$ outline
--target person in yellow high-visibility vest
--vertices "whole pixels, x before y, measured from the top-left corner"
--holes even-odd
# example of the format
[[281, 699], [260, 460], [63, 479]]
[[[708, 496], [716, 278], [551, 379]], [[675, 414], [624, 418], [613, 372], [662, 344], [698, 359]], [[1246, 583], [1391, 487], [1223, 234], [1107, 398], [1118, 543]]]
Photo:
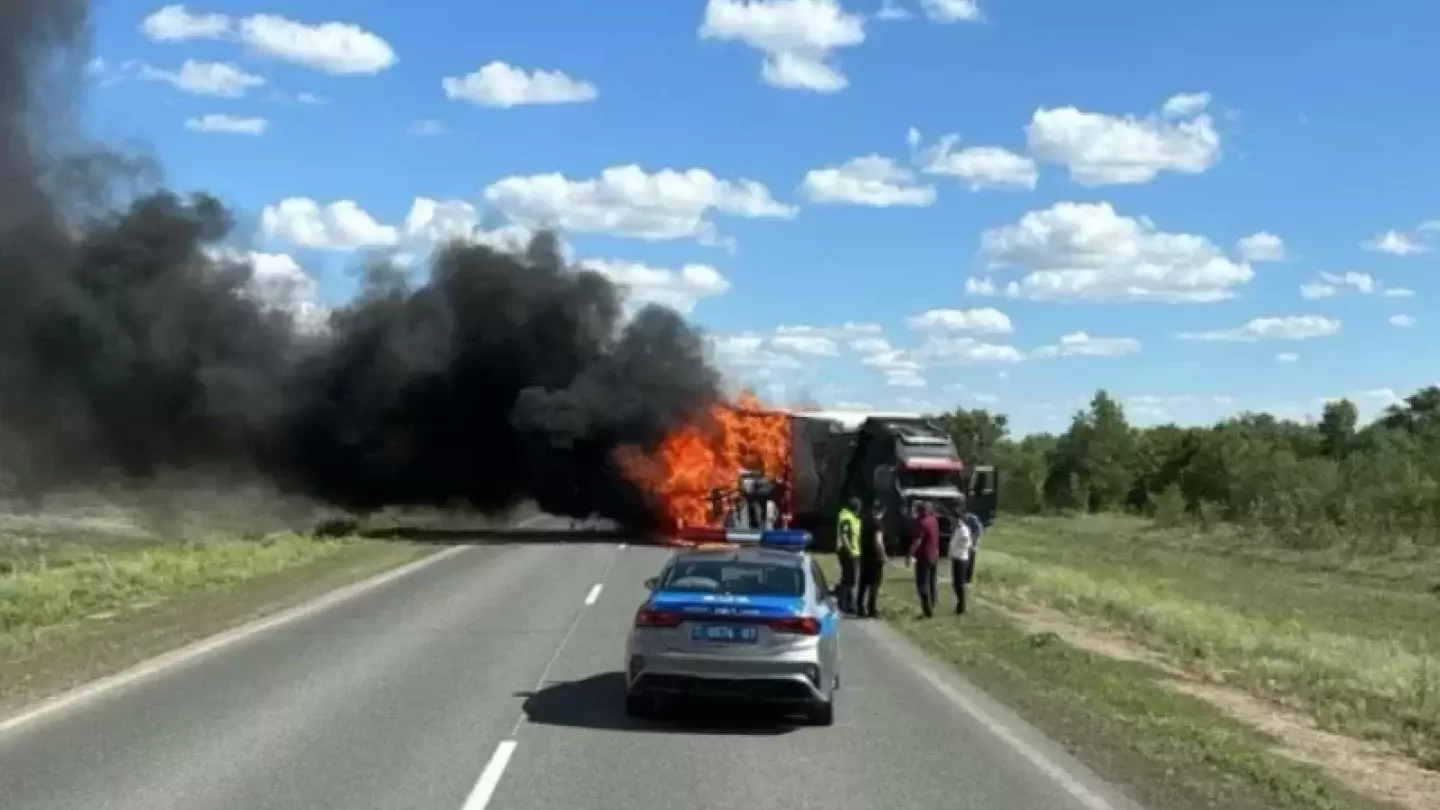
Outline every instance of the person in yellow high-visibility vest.
[[837, 596], [840, 609], [845, 612], [853, 612], [855, 589], [860, 552], [860, 542], [861, 524], [859, 513], [862, 507], [859, 498], [851, 498], [847, 505], [840, 510], [838, 517], [836, 551], [841, 570], [840, 582], [837, 588]]

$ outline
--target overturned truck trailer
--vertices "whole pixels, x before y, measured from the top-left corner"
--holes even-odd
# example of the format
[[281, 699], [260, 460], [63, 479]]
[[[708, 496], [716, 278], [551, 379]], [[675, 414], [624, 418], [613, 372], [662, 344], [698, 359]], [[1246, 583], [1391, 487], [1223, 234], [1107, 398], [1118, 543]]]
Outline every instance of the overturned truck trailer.
[[986, 524], [993, 523], [997, 490], [993, 466], [967, 468], [947, 433], [930, 419], [910, 414], [860, 414], [841, 412], [792, 413], [790, 420], [792, 457], [790, 510], [793, 524], [814, 534], [816, 548], [833, 550], [835, 523], [840, 507], [849, 497], [859, 497], [867, 506], [879, 502], [893, 522], [889, 535], [897, 540], [905, 535], [902, 522], [914, 502], [920, 499], [935, 505], [945, 544], [968, 499], [970, 507]]

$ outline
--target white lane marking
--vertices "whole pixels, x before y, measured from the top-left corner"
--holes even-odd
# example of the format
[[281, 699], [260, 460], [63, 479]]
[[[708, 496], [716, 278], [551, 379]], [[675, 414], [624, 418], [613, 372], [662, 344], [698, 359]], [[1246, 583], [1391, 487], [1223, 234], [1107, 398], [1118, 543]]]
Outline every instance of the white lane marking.
[[596, 583], [589, 591], [585, 599], [585, 605], [588, 606], [593, 605], [597, 600], [603, 588], [603, 583]]
[[618, 550], [624, 551], [627, 547], [627, 543], [620, 543], [618, 546]]
[[868, 626], [870, 636], [895, 653], [895, 659], [908, 661], [911, 668], [952, 704], [981, 725], [1050, 779], [1088, 810], [1123, 810], [1094, 791], [1070, 772], [1018, 736], [1002, 722], [959, 691], [928, 663], [916, 649], [895, 635], [895, 631]]
[[484, 810], [488, 805], [517, 746], [515, 740], [505, 740], [500, 743], [485, 767], [461, 810]]
[[[576, 614], [571, 624], [557, 646], [531, 691], [538, 694], [544, 687], [549, 680], [550, 673], [587, 612], [590, 604], [589, 600]], [[597, 584], [591, 592], [597, 596], [601, 585], [608, 575], [619, 555], [614, 553], [610, 558], [601, 575], [601, 583]], [[523, 711], [517, 719], [510, 732], [511, 737], [516, 736], [528, 717]]]
[[[0, 736], [54, 713], [99, 697], [118, 688], [139, 682], [251, 637], [317, 614], [366, 593], [468, 551], [472, 546], [456, 546], [330, 592], [310, 601], [222, 632], [160, 655], [117, 673], [86, 684], [42, 702], [28, 710], [0, 722]], [[514, 525], [518, 528], [528, 527], [549, 516], [537, 514]]]

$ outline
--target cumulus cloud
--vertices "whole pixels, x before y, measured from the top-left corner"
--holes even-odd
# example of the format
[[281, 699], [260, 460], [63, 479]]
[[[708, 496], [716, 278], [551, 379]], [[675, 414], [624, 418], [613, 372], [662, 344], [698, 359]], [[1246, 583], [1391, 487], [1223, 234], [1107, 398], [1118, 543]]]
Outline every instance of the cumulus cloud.
[[1244, 260], [1253, 263], [1283, 261], [1286, 257], [1286, 251], [1284, 242], [1279, 236], [1265, 231], [1261, 231], [1238, 240], [1237, 248], [1240, 255]]
[[927, 331], [965, 331], [983, 333], [1013, 333], [1013, 325], [1007, 314], [992, 308], [977, 308], [975, 309], [936, 309], [927, 311], [907, 319], [907, 324], [911, 329]]
[[1413, 316], [1402, 314], [1398, 314], [1388, 318], [1388, 323], [1392, 326], [1399, 328], [1410, 328], [1416, 325], [1417, 321]]
[[1400, 257], [1412, 256], [1429, 252], [1432, 247], [1420, 241], [1419, 237], [1392, 229], [1373, 236], [1360, 244], [1364, 249], [1374, 252], [1384, 253]]
[[185, 121], [185, 128], [193, 131], [219, 133], [252, 135], [257, 136], [266, 133], [270, 123], [267, 119], [260, 117], [233, 116], [224, 114], [209, 114], [190, 118]]
[[1340, 320], [1316, 315], [1267, 317], [1253, 319], [1242, 326], [1234, 328], [1201, 332], [1181, 332], [1178, 336], [1184, 339], [1214, 341], [1251, 342], [1269, 340], [1300, 340], [1331, 336], [1337, 334], [1341, 328]]
[[965, 286], [969, 293], [1041, 300], [1211, 302], [1234, 297], [1234, 288], [1251, 281], [1254, 272], [1247, 262], [1230, 260], [1217, 246], [1201, 236], [1160, 231], [1150, 219], [1122, 216], [1108, 203], [1061, 202], [1047, 209], [1028, 212], [1017, 223], [983, 232], [980, 252], [992, 268], [1018, 267], [1026, 274], [1002, 287], [990, 278], [970, 278]]
[[860, 15], [846, 12], [836, 0], [708, 0], [699, 33], [700, 39], [741, 42], [763, 53], [762, 81], [774, 87], [828, 93], [838, 92], [848, 86], [848, 80], [839, 67], [834, 55], [839, 49], [856, 46], [865, 40], [864, 21]]
[[1397, 298], [1412, 297], [1414, 293], [1410, 289], [1385, 287], [1375, 280], [1370, 274], [1356, 271], [1348, 271], [1342, 274], [1322, 272], [1317, 275], [1316, 280], [1302, 284], [1300, 288], [1300, 295], [1307, 299], [1317, 299], [1333, 297], [1345, 290], [1350, 290], [1366, 295], [1378, 295]]
[[921, 6], [927, 17], [934, 21], [943, 23], [964, 22], [971, 22], [980, 20], [982, 16], [978, 0], [921, 0]]
[[663, 305], [687, 315], [691, 314], [698, 303], [705, 299], [719, 296], [729, 291], [731, 284], [715, 267], [703, 264], [688, 264], [677, 270], [657, 268], [636, 262], [598, 259], [586, 259], [579, 264], [605, 276], [625, 291], [627, 304], [633, 308], [652, 303]]
[[934, 145], [921, 149], [922, 135], [916, 128], [910, 128], [908, 136], [913, 160], [924, 174], [956, 178], [973, 191], [988, 189], [1034, 189], [1038, 182], [1038, 169], [1035, 160], [999, 147], [991, 146], [976, 146], [955, 150], [961, 138], [954, 134], [943, 135]]
[[816, 203], [846, 203], [879, 207], [902, 206], [929, 206], [936, 200], [935, 187], [917, 183], [913, 172], [896, 164], [893, 160], [877, 155], [869, 155], [852, 159], [841, 165], [812, 170], [806, 174], [802, 187], [808, 198]]
[[1037, 358], [1083, 356], [1121, 356], [1139, 353], [1141, 349], [1141, 342], [1133, 338], [1094, 337], [1084, 332], [1077, 332], [1062, 336], [1058, 344], [1041, 346], [1032, 351], [1032, 356]]
[[296, 21], [276, 14], [256, 14], [236, 20], [225, 14], [191, 14], [184, 5], [168, 5], [147, 16], [139, 27], [144, 35], [156, 42], [175, 42], [200, 39], [238, 41], [259, 54], [335, 75], [376, 74], [393, 66], [399, 60], [393, 49], [383, 38], [355, 24], [335, 21], [313, 24]]
[[802, 368], [804, 364], [793, 355], [768, 349], [765, 336], [753, 334], [738, 334], [740, 335], [717, 336], [709, 338], [709, 344], [715, 362], [723, 368], [743, 371], [766, 370], [792, 370]]
[[723, 180], [702, 169], [677, 170], [666, 169], [650, 174], [636, 164], [605, 169], [597, 179], [571, 180], [558, 173], [503, 178], [484, 189], [484, 199], [514, 222], [534, 228], [553, 227], [572, 232], [605, 233], [651, 240], [693, 238], [714, 241], [717, 228], [706, 218], [715, 212], [749, 218], [793, 218], [799, 212], [795, 206], [778, 203], [764, 184], [751, 180]]
[[1221, 160], [1220, 136], [1205, 110], [1210, 100], [1208, 93], [1184, 93], [1167, 99], [1160, 113], [1140, 118], [1132, 115], [1120, 116], [1084, 111], [1072, 106], [1036, 110], [1026, 130], [1030, 152], [1042, 161], [1066, 166], [1073, 181], [1088, 186], [1138, 184], [1150, 182], [1162, 172], [1201, 174]]
[[177, 71], [164, 70], [140, 63], [137, 74], [140, 79], [148, 81], [163, 81], [189, 93], [229, 98], [243, 97], [249, 90], [265, 85], [267, 81], [262, 77], [249, 73], [233, 63], [186, 60]]
[[919, 362], [937, 364], [1009, 363], [1023, 361], [1024, 353], [1012, 345], [988, 343], [970, 336], [931, 336], [911, 353]]
[[898, 3], [897, 0], [883, 0], [881, 8], [875, 13], [875, 19], [887, 21], [893, 21], [910, 19], [914, 16], [908, 9]]
[[558, 70], [525, 70], [500, 61], [493, 61], [464, 76], [442, 78], [441, 84], [446, 97], [452, 100], [461, 100], [483, 106], [506, 108], [530, 105], [549, 105], [582, 103], [597, 100], [599, 93], [597, 86], [591, 82], [574, 78]]

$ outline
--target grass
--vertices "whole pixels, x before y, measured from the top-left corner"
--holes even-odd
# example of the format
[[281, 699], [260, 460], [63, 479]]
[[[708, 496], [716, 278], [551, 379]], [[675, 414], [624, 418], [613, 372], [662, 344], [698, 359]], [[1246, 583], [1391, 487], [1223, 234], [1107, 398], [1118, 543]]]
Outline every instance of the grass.
[[[981, 600], [965, 617], [950, 616], [948, 586], [942, 583], [942, 611], [934, 620], [920, 620], [912, 582], [904, 569], [892, 568], [882, 591], [883, 617], [921, 648], [950, 663], [1145, 805], [1188, 810], [1201, 808], [1327, 810], [1389, 807], [1317, 768], [1283, 756], [1273, 738], [1222, 713], [1216, 706], [1171, 688], [1169, 674], [1153, 665], [1079, 650], [1053, 633], [1033, 633], [1014, 619], [1010, 608], [1039, 604], [1097, 624], [1120, 627], [1145, 644], [1212, 675], [1303, 706], [1328, 706], [1332, 723], [1355, 731], [1354, 718], [1364, 716], [1379, 735], [1418, 741], [1420, 734], [1401, 735], [1401, 707], [1424, 714], [1423, 690], [1403, 683], [1404, 674], [1423, 671], [1424, 630], [1426, 573], [1394, 570], [1354, 572], [1359, 561], [1324, 563], [1246, 552], [1194, 533], [1153, 531], [1147, 522], [1106, 518], [1010, 519], [985, 536], [975, 588]], [[1396, 700], [1381, 709], [1360, 696], [1387, 692]], [[1317, 591], [1330, 594], [1331, 600], [1316, 609]], [[1317, 660], [1327, 668], [1306, 671]]]
[[1284, 554], [1244, 543], [1244, 535], [1155, 528], [1144, 521], [1113, 517], [1013, 520], [987, 537], [981, 559], [984, 595], [1011, 605], [1040, 604], [1119, 631], [1212, 682], [1230, 684], [1311, 715], [1323, 729], [1391, 744], [1425, 767], [1440, 770], [1440, 596], [1436, 591], [1437, 568], [1432, 560], [1416, 557], [1397, 565], [1394, 559], [1338, 554]]

